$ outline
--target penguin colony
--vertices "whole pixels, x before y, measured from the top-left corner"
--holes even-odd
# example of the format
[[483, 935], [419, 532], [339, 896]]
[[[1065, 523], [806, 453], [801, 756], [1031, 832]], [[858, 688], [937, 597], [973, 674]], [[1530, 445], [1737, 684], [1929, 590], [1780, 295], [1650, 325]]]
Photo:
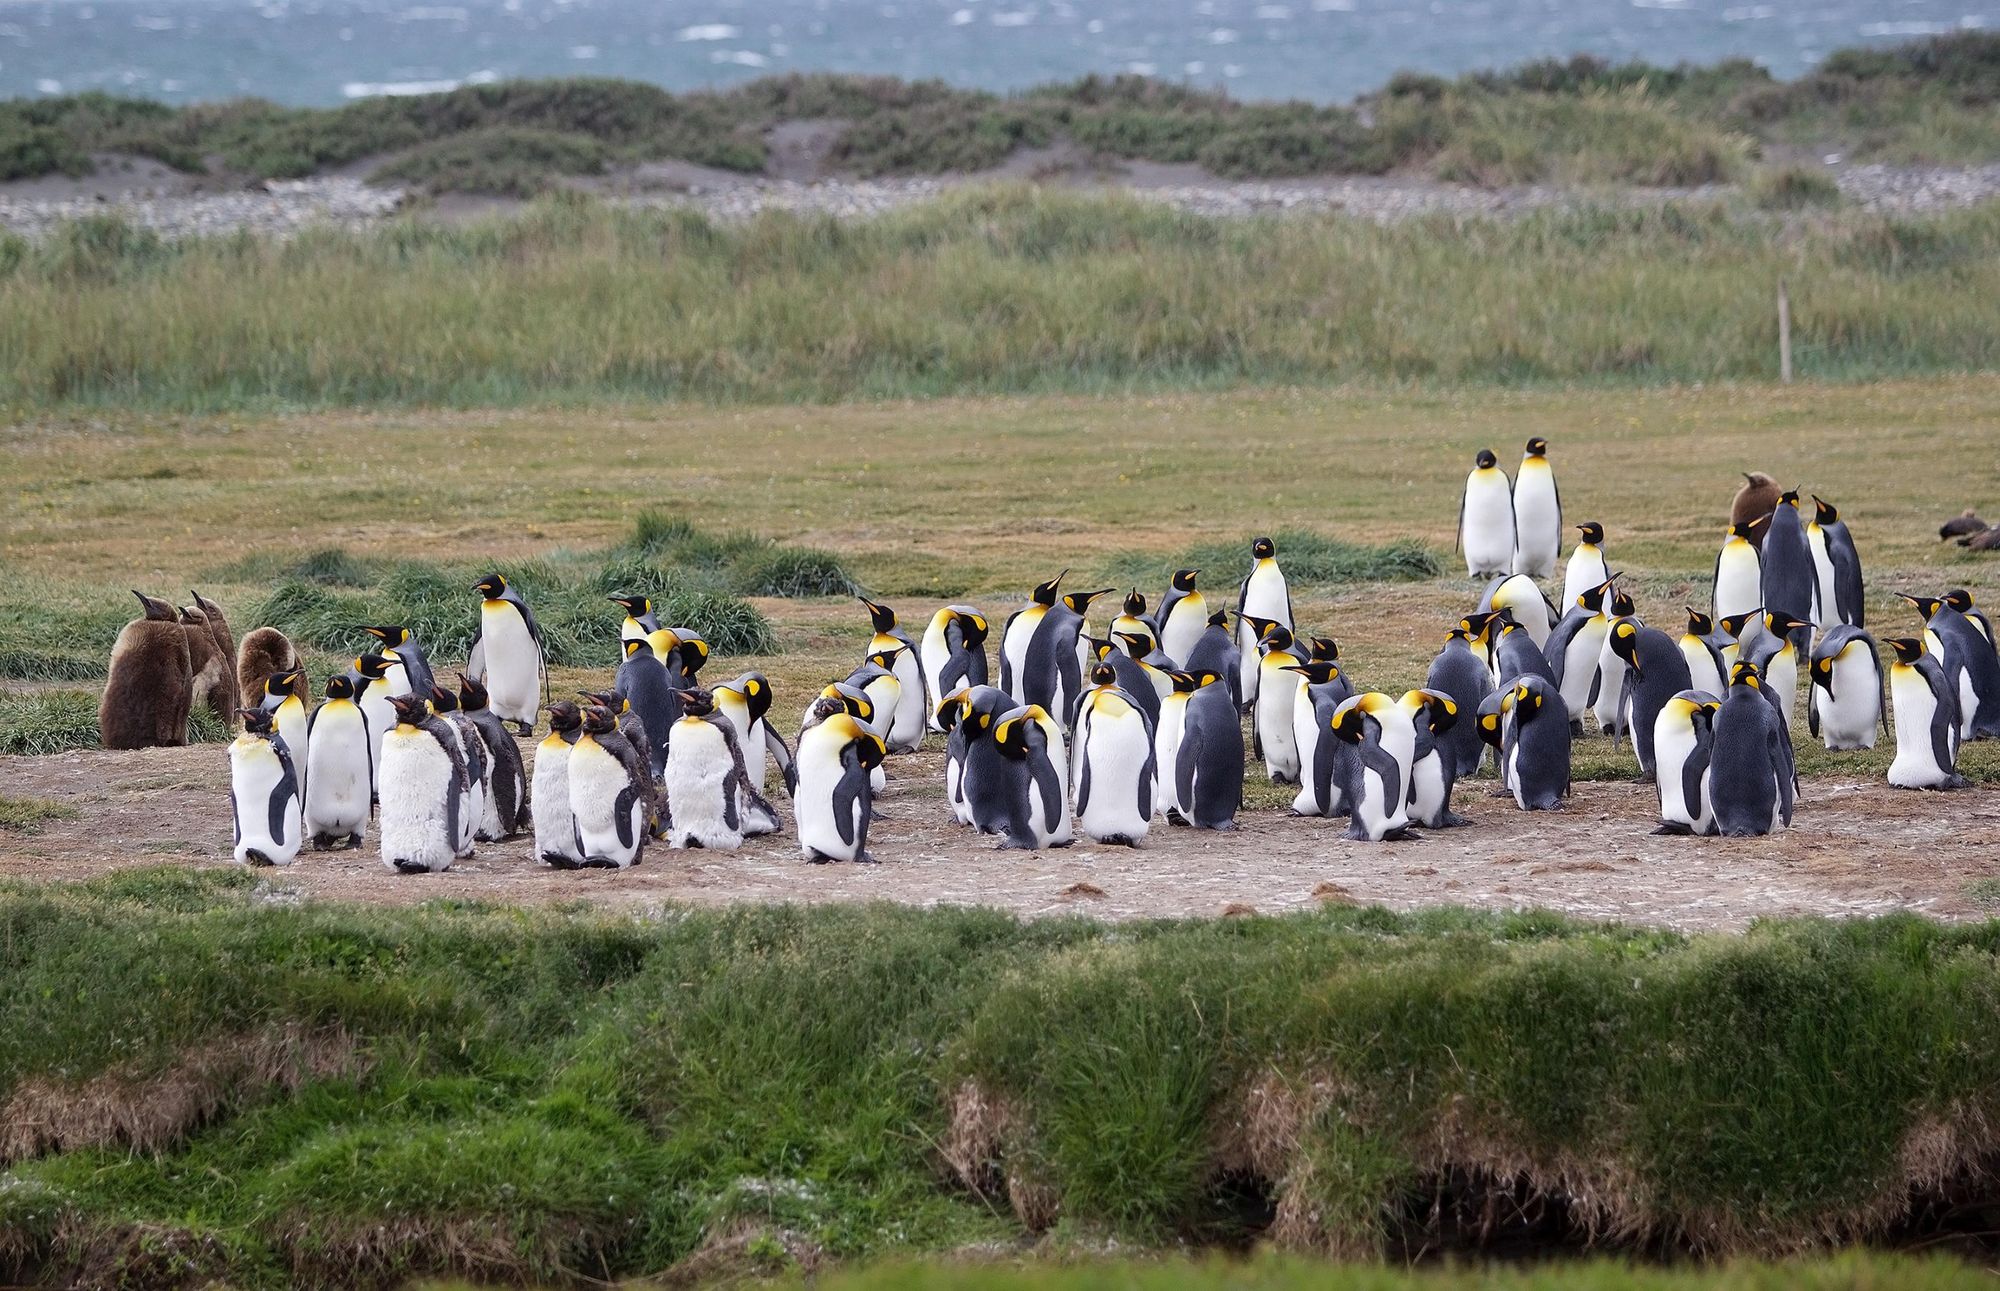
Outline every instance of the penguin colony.
[[[649, 845], [728, 850], [783, 826], [764, 789], [767, 768], [778, 767], [806, 862], [864, 861], [888, 760], [944, 738], [944, 796], [955, 820], [1013, 850], [1068, 846], [1075, 838], [1139, 848], [1158, 823], [1233, 831], [1251, 762], [1274, 783], [1295, 787], [1293, 814], [1346, 819], [1346, 838], [1375, 842], [1468, 823], [1451, 809], [1454, 787], [1492, 758], [1503, 794], [1524, 811], [1560, 811], [1571, 792], [1571, 748], [1589, 722], [1631, 748], [1642, 779], [1657, 786], [1661, 834], [1764, 835], [1791, 823], [1797, 787], [1790, 723], [1804, 683], [1808, 730], [1831, 750], [1870, 748], [1894, 711], [1892, 786], [1955, 789], [1961, 743], [2000, 735], [2000, 663], [1989, 622], [1964, 590], [1906, 598], [1924, 623], [1920, 634], [1878, 642], [1864, 629], [1863, 574], [1852, 537], [1834, 505], [1748, 474], [1717, 557], [1709, 604], [1685, 607], [1685, 626], [1649, 623], [1617, 581], [1601, 524], [1586, 521], [1563, 563], [1561, 504], [1545, 440], [1532, 439], [1513, 481], [1483, 449], [1466, 481], [1458, 541], [1470, 576], [1488, 580], [1477, 606], [1448, 628], [1422, 686], [1398, 695], [1360, 688], [1342, 667], [1337, 642], [1299, 630], [1275, 543], [1258, 537], [1231, 607], [1210, 601], [1194, 569], [1177, 570], [1155, 608], [1134, 588], [1107, 614], [1108, 589], [1064, 592], [1065, 572], [1040, 585], [998, 627], [972, 605], [942, 606], [913, 641], [892, 607], [863, 599], [871, 630], [859, 665], [809, 699], [793, 742], [775, 729], [771, 683], [758, 672], [703, 685], [709, 647], [692, 630], [661, 626], [645, 596], [618, 596], [622, 661], [609, 689], [549, 703], [540, 632], [529, 606], [498, 572], [479, 581], [481, 631], [455, 691], [442, 684], [407, 627], [360, 628], [372, 644], [309, 711], [290, 644], [266, 628], [231, 679], [224, 617], [210, 602], [185, 612], [141, 596], [146, 613], [120, 636], [119, 656], [163, 680], [145, 732], [161, 742], [190, 702], [219, 703], [256, 675], [230, 755], [236, 859], [251, 864], [289, 864], [302, 848], [359, 848], [373, 827], [382, 864], [404, 874], [442, 871], [482, 842], [533, 834], [535, 856], [557, 869], [636, 866]], [[524, 760], [519, 743], [546, 710], [549, 732]], [[1561, 607], [1541, 588], [1561, 567]]]

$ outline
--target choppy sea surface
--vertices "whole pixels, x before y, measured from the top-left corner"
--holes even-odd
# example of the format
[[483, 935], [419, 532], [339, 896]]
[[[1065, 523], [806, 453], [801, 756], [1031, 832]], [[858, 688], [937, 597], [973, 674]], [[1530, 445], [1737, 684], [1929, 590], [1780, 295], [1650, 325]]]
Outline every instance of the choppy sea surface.
[[594, 75], [634, 78], [684, 90], [795, 70], [869, 72], [1004, 89], [1095, 73], [1137, 72], [1227, 89], [1238, 97], [1346, 100], [1404, 67], [1448, 74], [1579, 52], [1665, 63], [1751, 57], [1781, 76], [1797, 75], [1833, 49], [2000, 23], [1998, 0], [427, 0], [0, 0], [0, 96], [44, 95], [96, 89], [180, 102], [256, 96], [293, 104], [329, 104], [374, 94], [414, 92], [521, 76]]

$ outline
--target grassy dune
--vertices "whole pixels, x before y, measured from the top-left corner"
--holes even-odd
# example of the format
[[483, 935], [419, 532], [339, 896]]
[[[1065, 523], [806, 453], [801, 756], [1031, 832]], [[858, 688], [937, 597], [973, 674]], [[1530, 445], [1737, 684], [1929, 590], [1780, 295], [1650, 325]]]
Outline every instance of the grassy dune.
[[1989, 302], [2000, 292], [2000, 207], [1908, 220], [1837, 214], [1787, 228], [1711, 206], [1572, 211], [1503, 222], [1428, 218], [1386, 227], [1335, 217], [1219, 221], [1130, 200], [1005, 187], [971, 191], [868, 222], [770, 213], [741, 226], [720, 226], [690, 212], [634, 211], [563, 197], [519, 217], [456, 228], [403, 223], [356, 233], [319, 231], [282, 244], [243, 236], [172, 244], [111, 221], [71, 224], [47, 243], [0, 242], [0, 402], [18, 409], [132, 408], [185, 411], [388, 405], [571, 405], [646, 399], [821, 401], [1040, 391], [1101, 392], [1367, 380], [1508, 386], [1576, 382], [1624, 386], [1776, 376], [1775, 287], [1790, 279], [1799, 372], [1813, 378], [1854, 379], [1985, 370], [2000, 364]]
[[1368, 1255], [1474, 1245], [1486, 1198], [1510, 1197], [1490, 1237], [1756, 1252], [1885, 1233], [1970, 1179], [2000, 1116], [1999, 925], [1949, 929], [1917, 920], [1769, 924], [1747, 937], [1697, 937], [1578, 926], [1549, 917], [1333, 910], [1310, 916], [1123, 926], [884, 907], [681, 912], [648, 922], [446, 905], [395, 911], [274, 902], [251, 874], [171, 870], [0, 892], [0, 1094], [1, 1272], [13, 1279], [375, 1286], [423, 1273], [555, 1282], [956, 1249], [974, 1243], [1270, 1239], [1293, 1250]]

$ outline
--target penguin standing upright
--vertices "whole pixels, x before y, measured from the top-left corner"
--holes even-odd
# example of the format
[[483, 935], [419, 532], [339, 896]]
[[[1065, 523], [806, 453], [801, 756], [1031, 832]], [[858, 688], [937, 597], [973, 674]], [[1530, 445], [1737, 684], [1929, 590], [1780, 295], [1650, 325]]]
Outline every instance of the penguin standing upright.
[[1897, 751], [1886, 776], [1893, 787], [1913, 789], [1957, 789], [1968, 783], [1956, 770], [1956, 760], [1961, 742], [1955, 697], [1942, 666], [1928, 651], [1924, 640], [1915, 638], [1892, 638], [1886, 642], [1896, 653], [1890, 668], [1890, 689]]
[[128, 622], [116, 638], [110, 657], [107, 679], [99, 710], [99, 727], [102, 746], [107, 749], [185, 746], [194, 690], [188, 635], [174, 606], [134, 590], [143, 610], [142, 617]]
[[1494, 580], [1487, 588], [1478, 607], [1481, 612], [1503, 610], [1527, 632], [1538, 648], [1545, 645], [1554, 627], [1562, 616], [1529, 575], [1517, 574]]
[[890, 719], [886, 742], [891, 753], [913, 752], [920, 747], [931, 709], [926, 677], [915, 645], [898, 625], [898, 615], [892, 607], [859, 598], [869, 613], [873, 632], [867, 653], [888, 656], [889, 662], [885, 666], [895, 673], [901, 685], [899, 699]]
[[[1293, 697], [1293, 733], [1300, 763], [1299, 788], [1290, 808], [1293, 815], [1334, 817], [1349, 811], [1346, 789], [1349, 774], [1348, 765], [1355, 756], [1351, 745], [1334, 737], [1331, 728], [1333, 714], [1355, 693], [1336, 663], [1323, 659], [1311, 659], [1291, 669], [1301, 679]], [[1475, 659], [1483, 684], [1488, 676], [1486, 668]]]
[[485, 686], [461, 672], [458, 699], [459, 710], [481, 736], [488, 761], [488, 795], [485, 814], [492, 840], [508, 840], [526, 831], [531, 823], [531, 791], [519, 746], [500, 720], [491, 711]]
[[1242, 798], [1245, 759], [1239, 712], [1224, 675], [1208, 670], [1196, 676], [1195, 689], [1185, 705], [1185, 717], [1175, 758], [1175, 801], [1188, 821], [1198, 829], [1234, 831]]
[[306, 705], [298, 692], [298, 685], [303, 679], [303, 669], [272, 675], [266, 682], [265, 694], [253, 699], [254, 706], [272, 715], [275, 729], [283, 737], [301, 781], [302, 795], [310, 789], [311, 763], [310, 736], [312, 721]]
[[430, 696], [432, 709], [447, 725], [457, 740], [466, 771], [466, 812], [470, 826], [459, 840], [460, 859], [472, 856], [475, 841], [495, 841], [500, 835], [497, 814], [491, 810], [491, 765], [482, 736], [467, 716], [459, 711], [456, 695], [442, 685], [434, 684]]
[[1762, 679], [1755, 664], [1740, 660], [1733, 666], [1729, 690], [1713, 717], [1710, 762], [1706, 791], [1717, 832], [1728, 837], [1763, 836], [1791, 823], [1795, 774], [1787, 753], [1777, 709], [1762, 693]]
[[1469, 578], [1502, 577], [1512, 572], [1515, 543], [1515, 518], [1511, 482], [1497, 464], [1497, 458], [1489, 449], [1481, 449], [1476, 456], [1475, 466], [1466, 479], [1462, 500], [1457, 544], [1465, 558]]
[[1730, 529], [1718, 554], [1713, 581], [1712, 616], [1718, 623], [1725, 619], [1758, 609], [1763, 605], [1762, 560], [1753, 538], [1753, 525], [1737, 524]]
[[1559, 810], [1571, 791], [1571, 740], [1569, 718], [1558, 689], [1540, 677], [1521, 676], [1507, 693], [1506, 718], [1507, 732], [1503, 750], [1504, 782], [1511, 790], [1518, 806], [1526, 811]]
[[1898, 594], [1916, 608], [1925, 620], [1924, 639], [1929, 653], [1937, 657], [1955, 701], [1955, 714], [1962, 742], [2000, 736], [2000, 657], [1992, 643], [1966, 615], [1942, 598]]
[[378, 847], [382, 863], [391, 870], [407, 874], [444, 871], [461, 855], [472, 831], [467, 768], [455, 732], [435, 714], [426, 698], [408, 694], [390, 700], [393, 723], [383, 737], [377, 782], [379, 795]]
[[1218, 609], [1210, 617], [1203, 633], [1189, 652], [1185, 665], [1187, 671], [1195, 673], [1214, 672], [1221, 676], [1232, 701], [1241, 710], [1239, 651], [1227, 620], [1227, 611]]
[[999, 650], [999, 688], [1021, 703], [1030, 649], [1048, 612], [1057, 605], [1061, 584], [1069, 571], [1065, 570], [1052, 579], [1037, 585], [1032, 589], [1029, 601], [1009, 616], [1003, 624]]
[[291, 756], [269, 713], [245, 708], [243, 729], [230, 746], [231, 802], [234, 821], [234, 859], [239, 863], [262, 865], [288, 865], [295, 859], [302, 842], [302, 817], [299, 784]]
[[1754, 544], [1761, 547], [1767, 523], [1779, 502], [1782, 491], [1775, 479], [1764, 472], [1744, 472], [1744, 485], [1739, 486], [1732, 500], [1730, 516], [1730, 527], [1750, 525], [1753, 531], [1745, 534]]
[[1552, 632], [1543, 650], [1571, 718], [1573, 735], [1582, 735], [1581, 715], [1596, 698], [1599, 681], [1598, 660], [1603, 651], [1611, 623], [1604, 606], [1612, 590], [1609, 580], [1584, 590]]
[[387, 734], [398, 722], [392, 696], [388, 694], [385, 680], [391, 667], [391, 662], [378, 655], [359, 656], [352, 665], [351, 677], [356, 689], [356, 700], [366, 718], [371, 741], [371, 761], [375, 767], [378, 792], [381, 779], [381, 751]]
[[1706, 783], [1713, 740], [1712, 721], [1721, 701], [1710, 692], [1690, 688], [1674, 695], [1655, 718], [1653, 744], [1661, 823], [1652, 833], [1663, 835], [1706, 835], [1714, 832], [1713, 814], [1708, 801]]
[[1293, 724], [1296, 694], [1303, 681], [1293, 669], [1305, 663], [1305, 653], [1296, 644], [1289, 626], [1270, 622], [1261, 629], [1261, 642], [1255, 647], [1259, 652], [1259, 679], [1252, 693], [1253, 752], [1265, 761], [1267, 773], [1273, 784], [1295, 784], [1299, 782], [1300, 756]]
[[520, 735], [531, 735], [546, 691], [547, 672], [541, 631], [527, 604], [498, 572], [483, 577], [473, 588], [483, 595], [480, 627], [471, 650], [466, 672], [487, 687], [490, 707], [498, 718], [515, 723]]
[[1686, 605], [1687, 627], [1677, 643], [1688, 666], [1691, 680], [1690, 689], [1719, 696], [1725, 688], [1726, 668], [1721, 649], [1721, 639], [1710, 616]]
[[1342, 791], [1349, 807], [1350, 823], [1345, 836], [1352, 840], [1373, 842], [1409, 837], [1409, 778], [1416, 740], [1413, 712], [1382, 692], [1364, 692], [1343, 702], [1330, 720], [1331, 735], [1357, 750]]
[[[649, 837], [653, 807], [649, 768], [645, 757], [618, 728], [616, 715], [603, 705], [593, 705], [583, 712], [581, 731], [570, 749], [567, 770], [571, 814], [575, 821], [581, 868], [626, 868], [639, 864]], [[561, 860], [550, 863], [568, 869]]]
[[557, 868], [576, 868], [583, 859], [570, 800], [568, 772], [571, 750], [582, 730], [582, 715], [577, 705], [569, 701], [559, 701], [548, 706], [550, 733], [537, 745], [533, 768], [535, 856], [544, 864]]
[[1782, 613], [1800, 625], [1791, 632], [1800, 651], [1808, 649], [1816, 589], [1816, 573], [1799, 508], [1796, 489], [1784, 492], [1773, 513], [1762, 547], [1762, 605], [1767, 615]]
[[645, 738], [640, 744], [640, 751], [647, 757], [653, 777], [657, 781], [664, 770], [673, 728], [683, 713], [682, 700], [685, 692], [654, 652], [650, 641], [643, 638], [626, 638], [622, 643], [624, 656], [614, 677], [614, 690], [644, 726]]
[[1659, 712], [1676, 695], [1691, 688], [1690, 671], [1676, 643], [1663, 632], [1640, 624], [1636, 619], [1626, 618], [1614, 625], [1607, 640], [1610, 647], [1626, 665], [1626, 680], [1624, 688], [1625, 724], [1631, 736], [1643, 783], [1655, 775], [1654, 733]]
[[1877, 727], [1883, 717], [1882, 700], [1884, 680], [1875, 642], [1865, 630], [1848, 624], [1839, 624], [1823, 632], [1815, 644], [1809, 667], [1810, 695], [1808, 725], [1830, 751], [1874, 748]]
[[1940, 598], [1945, 605], [1960, 612], [1990, 643], [1995, 643], [1992, 624], [1986, 615], [1975, 607], [1973, 596], [1966, 588], [1956, 588], [1948, 591]]
[[1056, 595], [1061, 576], [1036, 588], [1032, 602], [1010, 618], [1003, 632], [1001, 686], [1020, 703], [1038, 705], [1065, 728], [1082, 686], [1077, 647], [1088, 606], [1104, 591]]
[[761, 791], [765, 783], [768, 762], [776, 761], [788, 794], [796, 790], [796, 764], [790, 748], [768, 720], [773, 698], [771, 684], [762, 674], [752, 672], [716, 686], [711, 691], [718, 714], [734, 726], [744, 755], [745, 769], [751, 785]]
[[1187, 669], [1189, 655], [1207, 628], [1212, 612], [1197, 584], [1199, 570], [1182, 568], [1173, 574], [1167, 591], [1161, 601], [1157, 616], [1159, 647], [1183, 670]]
[[1159, 777], [1158, 810], [1170, 824], [1186, 824], [1185, 808], [1178, 795], [1178, 759], [1180, 745], [1185, 731], [1187, 710], [1198, 681], [1192, 674], [1175, 671], [1169, 674], [1174, 688], [1162, 699], [1158, 722], [1155, 729], [1155, 759]]
[[621, 623], [619, 638], [622, 650], [624, 642], [632, 640], [646, 640], [653, 633], [662, 629], [654, 612], [651, 599], [643, 595], [630, 595], [618, 594], [606, 598], [626, 611]]
[[1596, 699], [1592, 707], [1600, 732], [1613, 736], [1615, 749], [1617, 737], [1628, 732], [1624, 691], [1627, 681], [1627, 666], [1623, 658], [1612, 648], [1611, 637], [1620, 623], [1630, 620], [1636, 621], [1636, 615], [1617, 613], [1614, 605], [1609, 629], [1599, 654]]
[[[1287, 581], [1278, 564], [1275, 542], [1269, 537], [1258, 537], [1252, 544], [1252, 567], [1240, 586], [1236, 608], [1240, 674], [1238, 692], [1245, 707], [1250, 709], [1256, 703], [1262, 676], [1259, 647], [1259, 631], [1251, 628], [1252, 619], [1281, 624], [1289, 632], [1295, 626]], [[1289, 709], [1290, 687], [1285, 694], [1287, 713]]]
[[1537, 578], [1553, 578], [1559, 556], [1562, 533], [1560, 493], [1547, 454], [1547, 440], [1538, 436], [1528, 440], [1512, 489], [1515, 531], [1515, 548], [1512, 564], [1513, 572]]
[[427, 695], [437, 683], [425, 650], [407, 626], [398, 625], [363, 626], [362, 631], [376, 638], [381, 644], [379, 653], [402, 664], [410, 694]]
[[1108, 635], [1111, 639], [1121, 639], [1126, 636], [1144, 636], [1149, 643], [1148, 649], [1134, 652], [1134, 658], [1143, 657], [1158, 645], [1158, 626], [1148, 614], [1146, 597], [1133, 587], [1124, 599], [1120, 614], [1112, 621]]
[[1601, 524], [1592, 521], [1577, 526], [1581, 536], [1565, 567], [1562, 607], [1565, 613], [1578, 604], [1578, 597], [1587, 589], [1606, 582], [1611, 578], [1603, 548], [1604, 530]]
[[1448, 730], [1440, 734], [1441, 747], [1453, 754], [1452, 779], [1467, 778], [1476, 773], [1483, 757], [1483, 749], [1473, 717], [1493, 687], [1491, 673], [1472, 648], [1473, 634], [1461, 625], [1448, 631], [1444, 644], [1427, 671], [1424, 690], [1448, 696], [1456, 706], [1460, 719]]
[[351, 849], [360, 847], [365, 835], [375, 793], [370, 731], [360, 706], [355, 702], [355, 682], [343, 674], [327, 679], [324, 701], [309, 715], [302, 830], [317, 851], [338, 845]]
[[988, 621], [975, 606], [951, 605], [939, 609], [932, 617], [924, 635], [919, 654], [927, 700], [932, 709], [927, 723], [932, 731], [944, 731], [937, 714], [944, 698], [960, 688], [988, 685], [989, 676], [985, 645], [988, 633]]
[[1152, 724], [1131, 693], [1118, 685], [1118, 674], [1109, 663], [1099, 663], [1091, 673], [1092, 688], [1084, 695], [1077, 720], [1073, 779], [1076, 828], [1097, 843], [1138, 847], [1150, 829], [1157, 778]]
[[1459, 723], [1460, 711], [1455, 701], [1441, 692], [1424, 689], [1406, 693], [1403, 703], [1417, 705], [1412, 714], [1414, 735], [1407, 811], [1412, 824], [1432, 828], [1454, 827], [1471, 823], [1450, 810], [1456, 775], [1456, 753], [1445, 741]]
[[1000, 847], [1006, 849], [1038, 850], [1068, 845], [1074, 837], [1068, 802], [1066, 766], [1062, 733], [1051, 716], [1037, 704], [1018, 706], [1003, 713], [992, 728], [991, 741], [999, 755], [1001, 772], [997, 780], [1007, 803]]
[[867, 831], [873, 813], [871, 775], [887, 753], [881, 738], [861, 727], [838, 700], [820, 698], [807, 713], [807, 726], [799, 738], [794, 813], [802, 857], [813, 864], [836, 861], [873, 862], [875, 858], [867, 852]]
[[666, 796], [670, 821], [668, 836], [670, 847], [735, 850], [746, 836], [774, 832], [778, 826], [775, 812], [750, 783], [735, 726], [716, 713], [710, 691], [696, 689], [683, 692], [684, 714], [675, 724], [661, 784]]
[[191, 707], [204, 707], [221, 720], [225, 728], [233, 727], [236, 720], [235, 685], [232, 660], [221, 653], [205, 614], [197, 607], [180, 607], [178, 614], [189, 650], [191, 683]]

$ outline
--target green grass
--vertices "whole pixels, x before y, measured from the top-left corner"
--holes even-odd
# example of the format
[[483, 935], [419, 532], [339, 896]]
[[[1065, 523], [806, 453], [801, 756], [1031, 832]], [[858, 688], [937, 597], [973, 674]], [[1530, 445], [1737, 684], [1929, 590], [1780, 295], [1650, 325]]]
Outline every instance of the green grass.
[[[96, 748], [102, 743], [98, 723], [99, 693], [89, 690], [51, 690], [19, 694], [0, 694], [0, 754], [41, 756], [75, 749]], [[231, 738], [218, 716], [199, 706], [190, 713], [189, 743], [220, 742]]]
[[529, 198], [552, 187], [559, 178], [602, 174], [608, 162], [605, 148], [589, 137], [538, 130], [502, 127], [470, 132], [421, 145], [377, 170], [372, 177], [376, 182], [403, 185], [427, 192], [450, 191]]
[[63, 803], [48, 799], [33, 797], [13, 797], [0, 795], [0, 833], [37, 833], [45, 821], [74, 818], [78, 814], [75, 808]]
[[[1001, 392], [1100, 392], [1373, 380], [1438, 384], [1651, 384], [1774, 377], [1777, 365], [1773, 297], [1779, 277], [1790, 277], [1797, 367], [1807, 378], [1848, 379], [1985, 370], [2000, 364], [2000, 340], [1982, 323], [2000, 282], [2000, 208], [1913, 219], [1837, 212], [1776, 243], [1764, 218], [1699, 204], [1643, 210], [1582, 209], [1499, 222], [1423, 218], [1388, 227], [1336, 217], [1235, 220], [1198, 217], [1135, 200], [1004, 187], [975, 190], [864, 222], [770, 212], [742, 225], [716, 225], [691, 212], [622, 209], [563, 194], [514, 217], [452, 228], [400, 223], [364, 231], [317, 230], [285, 243], [238, 238], [167, 244], [99, 222], [39, 245], [12, 244], [13, 270], [0, 273], [0, 400], [23, 409], [127, 407], [184, 411], [373, 405], [568, 405], [622, 400], [823, 401]], [[1524, 302], [1506, 311], [1465, 309], [1468, 298]]]
[[1749, 185], [1749, 196], [1753, 203], [1765, 209], [1783, 211], [1838, 206], [1843, 197], [1835, 180], [1823, 171], [1805, 167], [1789, 167], [1761, 172]]
[[456, 903], [370, 909], [269, 901], [256, 875], [141, 869], [71, 887], [0, 887], [0, 1092], [27, 1130], [0, 1198], [0, 1261], [13, 1278], [70, 1281], [123, 1257], [136, 1277], [183, 1257], [230, 1285], [359, 1285], [443, 1272], [503, 1282], [656, 1274], [698, 1260], [908, 1256], [1035, 1236], [1151, 1245], [1247, 1239], [1246, 1194], [1275, 1208], [1266, 1238], [1293, 1249], [1382, 1255], [1438, 1239], [1432, 1201], [1478, 1209], [1485, 1171], [1499, 1170], [1533, 1194], [1590, 1198], [1578, 1215], [1646, 1245], [1749, 1251], [1886, 1232], [1928, 1188], [1923, 1171], [1979, 1161], [2000, 1108], [2000, 925], [1944, 926], [1917, 919], [1771, 923], [1739, 938], [1593, 927], [1544, 916], [1341, 909], [1292, 917], [1118, 925], [888, 906], [672, 910], [648, 921]]
[[[1441, 558], [1421, 544], [1405, 540], [1383, 544], [1354, 543], [1303, 530], [1284, 530], [1271, 535], [1289, 587], [1318, 588], [1355, 583], [1432, 580], [1444, 572]], [[1139, 587], [1151, 598], [1165, 586], [1174, 571], [1187, 567], [1206, 572], [1205, 594], [1212, 598], [1219, 593], [1233, 609], [1233, 587], [1248, 572], [1253, 535], [1236, 542], [1209, 541], [1168, 556], [1137, 552], [1121, 554], [1106, 567], [1107, 576]]]

